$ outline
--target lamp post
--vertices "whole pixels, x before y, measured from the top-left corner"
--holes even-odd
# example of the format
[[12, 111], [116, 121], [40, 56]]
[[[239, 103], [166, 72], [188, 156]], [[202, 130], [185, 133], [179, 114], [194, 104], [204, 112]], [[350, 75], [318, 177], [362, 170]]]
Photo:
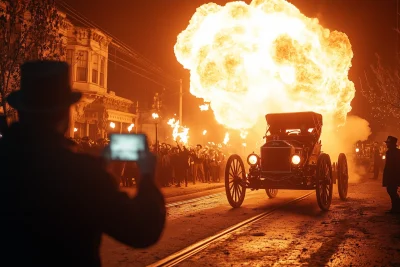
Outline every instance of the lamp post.
[[205, 146], [205, 135], [207, 134], [207, 130], [203, 130], [203, 146]]
[[159, 117], [158, 113], [152, 113], [152, 116], [155, 121], [155, 147], [156, 145], [155, 152], [157, 156], [158, 154], [158, 121]]
[[128, 125], [128, 132], [130, 133], [135, 125], [135, 124], [132, 123], [129, 127]]
[[[113, 133], [116, 126], [117, 125], [113, 122], [110, 122], [109, 126], [110, 126], [111, 129], [112, 127], [112, 133]], [[108, 138], [108, 134], [107, 132], [107, 136]]]

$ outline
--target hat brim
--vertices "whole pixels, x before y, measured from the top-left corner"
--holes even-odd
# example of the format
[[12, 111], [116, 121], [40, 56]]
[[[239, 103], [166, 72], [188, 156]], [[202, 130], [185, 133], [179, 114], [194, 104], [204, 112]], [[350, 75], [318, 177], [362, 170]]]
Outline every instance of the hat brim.
[[386, 141], [383, 142], [385, 143], [398, 143], [395, 141], [390, 141], [386, 140]]
[[22, 92], [18, 90], [10, 93], [7, 98], [7, 101], [9, 105], [17, 110], [28, 112], [43, 113], [53, 112], [59, 110], [61, 110], [67, 108], [73, 104], [78, 102], [82, 97], [82, 93], [80, 92], [72, 92], [66, 97], [65, 98], [63, 102], [51, 108], [44, 108], [38, 107], [32, 108], [25, 105], [22, 100], [21, 97]]

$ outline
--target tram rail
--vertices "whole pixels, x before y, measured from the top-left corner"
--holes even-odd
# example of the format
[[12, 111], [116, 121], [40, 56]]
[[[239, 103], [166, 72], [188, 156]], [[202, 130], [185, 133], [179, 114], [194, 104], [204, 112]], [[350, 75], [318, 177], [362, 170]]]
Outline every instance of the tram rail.
[[211, 236], [193, 244], [154, 263], [146, 266], [151, 267], [168, 267], [175, 266], [180, 263], [198, 253], [205, 249], [212, 244], [222, 239], [228, 235], [242, 228], [258, 221], [273, 214], [273, 213], [293, 204], [301, 201], [305, 199], [315, 192], [311, 192], [292, 200], [286, 202], [274, 208], [252, 217], [217, 233], [217, 234]]

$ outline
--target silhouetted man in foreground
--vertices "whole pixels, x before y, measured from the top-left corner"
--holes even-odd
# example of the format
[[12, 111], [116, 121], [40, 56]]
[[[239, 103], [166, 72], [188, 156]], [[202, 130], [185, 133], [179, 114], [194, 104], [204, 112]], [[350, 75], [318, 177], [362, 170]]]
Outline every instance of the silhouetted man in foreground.
[[387, 213], [400, 213], [400, 205], [399, 196], [397, 192], [397, 189], [400, 184], [400, 171], [399, 173], [400, 167], [400, 152], [396, 146], [397, 142], [397, 138], [392, 136], [388, 136], [387, 140], [385, 142], [388, 149], [386, 153], [386, 162], [383, 173], [383, 187], [386, 187], [389, 195], [391, 199], [392, 207]]
[[100, 266], [99, 248], [103, 232], [119, 241], [133, 247], [144, 248], [156, 243], [162, 232], [165, 221], [165, 203], [162, 195], [154, 184], [155, 158], [151, 153], [144, 153], [138, 162], [142, 177], [136, 198], [130, 198], [127, 194], [120, 192], [114, 178], [104, 170], [104, 160], [87, 155], [72, 152], [71, 142], [63, 136], [68, 127], [70, 105], [80, 100], [82, 94], [70, 91], [68, 65], [61, 62], [44, 61], [26, 62], [21, 68], [21, 89], [10, 94], [7, 100], [10, 105], [17, 109], [20, 122], [12, 125], [0, 141], [1, 203], [1, 261], [4, 266]]

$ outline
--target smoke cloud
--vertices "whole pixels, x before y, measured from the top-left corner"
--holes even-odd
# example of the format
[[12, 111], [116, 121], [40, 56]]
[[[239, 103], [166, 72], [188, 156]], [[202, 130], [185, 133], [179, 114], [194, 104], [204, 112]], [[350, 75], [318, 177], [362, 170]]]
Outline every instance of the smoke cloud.
[[339, 128], [329, 121], [324, 124], [321, 137], [322, 143], [322, 151], [329, 154], [332, 162], [336, 162], [340, 153], [344, 153], [347, 158], [349, 173], [349, 182], [358, 182], [363, 174], [364, 176], [367, 171], [362, 167], [356, 165], [354, 159], [355, 149], [354, 145], [359, 140], [366, 140], [371, 133], [368, 121], [356, 116], [348, 116], [345, 125]]

